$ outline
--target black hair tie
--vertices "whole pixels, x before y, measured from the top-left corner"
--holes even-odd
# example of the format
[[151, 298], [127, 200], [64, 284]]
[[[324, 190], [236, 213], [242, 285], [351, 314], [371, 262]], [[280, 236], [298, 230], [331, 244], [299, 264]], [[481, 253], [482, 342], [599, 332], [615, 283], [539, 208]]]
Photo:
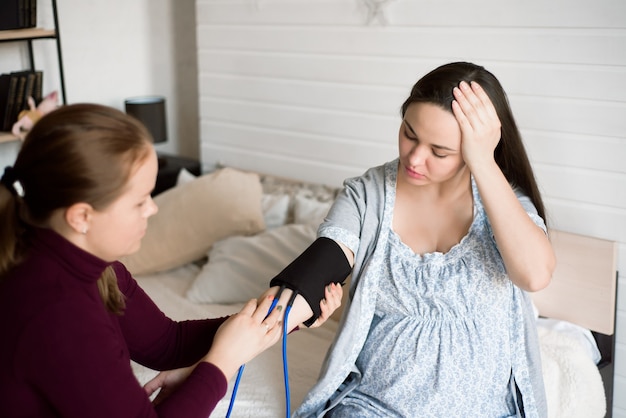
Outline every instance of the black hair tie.
[[[19, 194], [15, 187], [15, 183], [18, 182], [15, 172], [14, 168], [11, 166], [6, 166], [3, 174], [0, 180], [0, 183], [4, 185], [13, 195]], [[20, 187], [21, 189], [21, 184]]]

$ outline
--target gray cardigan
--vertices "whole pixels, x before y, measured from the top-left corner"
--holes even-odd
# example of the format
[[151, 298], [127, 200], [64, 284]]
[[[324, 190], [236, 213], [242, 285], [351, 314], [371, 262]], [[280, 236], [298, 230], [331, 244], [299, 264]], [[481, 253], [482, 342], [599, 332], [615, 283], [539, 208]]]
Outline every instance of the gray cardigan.
[[[294, 413], [293, 417], [322, 417], [327, 410], [340, 400], [344, 391], [358, 384], [361, 373], [354, 365], [367, 336], [374, 313], [376, 279], [366, 272], [377, 270], [368, 268], [382, 263], [374, 250], [378, 244], [385, 199], [385, 167], [391, 164], [397, 165], [399, 161], [395, 160], [383, 165], [372, 168], [361, 176], [346, 180], [342, 191], [336, 200], [318, 231], [318, 236], [325, 236], [339, 241], [350, 248], [355, 255], [348, 301], [345, 306], [338, 332], [326, 356], [318, 381], [308, 393], [299, 409]], [[542, 418], [548, 416], [541, 368], [539, 346], [534, 314], [530, 297], [522, 289], [516, 288], [517, 303], [523, 310], [521, 339], [515, 360], [528, 372], [513, 376], [522, 397], [524, 416]], [[522, 204], [533, 220], [545, 229], [545, 225], [527, 197], [518, 195]]]

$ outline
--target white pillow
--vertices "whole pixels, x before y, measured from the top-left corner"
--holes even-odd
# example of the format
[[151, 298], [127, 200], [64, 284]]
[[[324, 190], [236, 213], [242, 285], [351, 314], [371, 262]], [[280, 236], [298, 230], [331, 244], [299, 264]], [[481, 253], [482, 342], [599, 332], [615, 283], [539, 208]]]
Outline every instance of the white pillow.
[[294, 199], [294, 223], [299, 224], [308, 224], [317, 227], [323, 222], [332, 205], [332, 201], [328, 202], [321, 202], [315, 199], [305, 197], [296, 195]]
[[182, 168], [179, 172], [177, 178], [177, 185], [181, 185], [192, 181], [196, 179], [197, 178], [193, 173], [189, 172], [186, 168]]
[[267, 229], [271, 229], [280, 226], [285, 225], [287, 222], [289, 210], [290, 197], [285, 194], [278, 195], [272, 194], [263, 194], [261, 203], [263, 215]]
[[265, 231], [254, 236], [245, 237], [239, 236], [230, 237], [216, 242], [208, 253], [209, 261], [205, 264], [186, 294], [187, 298], [197, 303], [233, 303], [242, 302], [258, 297], [268, 289], [270, 280], [306, 249], [316, 239], [316, 227], [309, 225], [289, 224]]

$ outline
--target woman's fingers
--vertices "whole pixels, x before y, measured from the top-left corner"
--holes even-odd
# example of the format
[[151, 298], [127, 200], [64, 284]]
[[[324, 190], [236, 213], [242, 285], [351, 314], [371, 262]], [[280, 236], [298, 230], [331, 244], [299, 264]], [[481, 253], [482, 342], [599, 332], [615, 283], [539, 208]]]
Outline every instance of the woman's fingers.
[[452, 103], [452, 109], [461, 130], [462, 138], [462, 148], [464, 160], [471, 167], [493, 158], [493, 153], [501, 137], [501, 124], [494, 106], [487, 94], [477, 82], [470, 83], [462, 82], [452, 91], [455, 99]]
[[480, 129], [484, 125], [492, 126], [493, 125], [500, 125], [495, 108], [485, 91], [476, 82], [472, 82], [471, 85], [463, 81], [453, 91], [454, 96], [461, 114], [460, 115], [455, 112], [455, 115], [464, 119], [475, 129]]
[[272, 306], [273, 301], [275, 297], [271, 297], [263, 302], [258, 308], [258, 312], [262, 317], [261, 324], [265, 329], [267, 333], [275, 329], [280, 323], [282, 311], [282, 305], [277, 305], [272, 308], [271, 312], [268, 311]]
[[238, 313], [237, 315], [239, 315], [251, 317], [253, 316], [257, 309], [257, 300], [255, 299], [250, 299], [242, 308]]
[[341, 284], [333, 283], [326, 286], [325, 291], [325, 298], [320, 303], [321, 314], [317, 319], [309, 328], [315, 328], [320, 326], [328, 320], [335, 311], [335, 310], [341, 306], [341, 303], [343, 294], [343, 290]]
[[275, 325], [280, 321], [280, 314], [282, 307], [277, 306], [269, 312], [274, 296], [268, 295], [261, 299], [260, 303], [255, 299], [249, 300], [235, 316], [238, 316], [237, 321], [243, 326], [247, 326], [252, 330], [256, 329], [267, 333], [274, 329]]
[[331, 314], [338, 308], [340, 307], [342, 300], [343, 293], [343, 289], [341, 285], [337, 283], [332, 283], [326, 288], [325, 293], [325, 298], [326, 304]]

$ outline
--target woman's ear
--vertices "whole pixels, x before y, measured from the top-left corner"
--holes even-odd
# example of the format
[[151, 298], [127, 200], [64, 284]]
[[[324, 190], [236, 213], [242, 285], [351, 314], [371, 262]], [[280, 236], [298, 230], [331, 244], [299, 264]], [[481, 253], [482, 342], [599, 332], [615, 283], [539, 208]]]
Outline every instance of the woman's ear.
[[69, 207], [65, 212], [65, 220], [70, 227], [76, 232], [84, 235], [88, 232], [90, 224], [91, 217], [93, 212], [93, 208], [89, 204], [85, 203], [76, 203]]

